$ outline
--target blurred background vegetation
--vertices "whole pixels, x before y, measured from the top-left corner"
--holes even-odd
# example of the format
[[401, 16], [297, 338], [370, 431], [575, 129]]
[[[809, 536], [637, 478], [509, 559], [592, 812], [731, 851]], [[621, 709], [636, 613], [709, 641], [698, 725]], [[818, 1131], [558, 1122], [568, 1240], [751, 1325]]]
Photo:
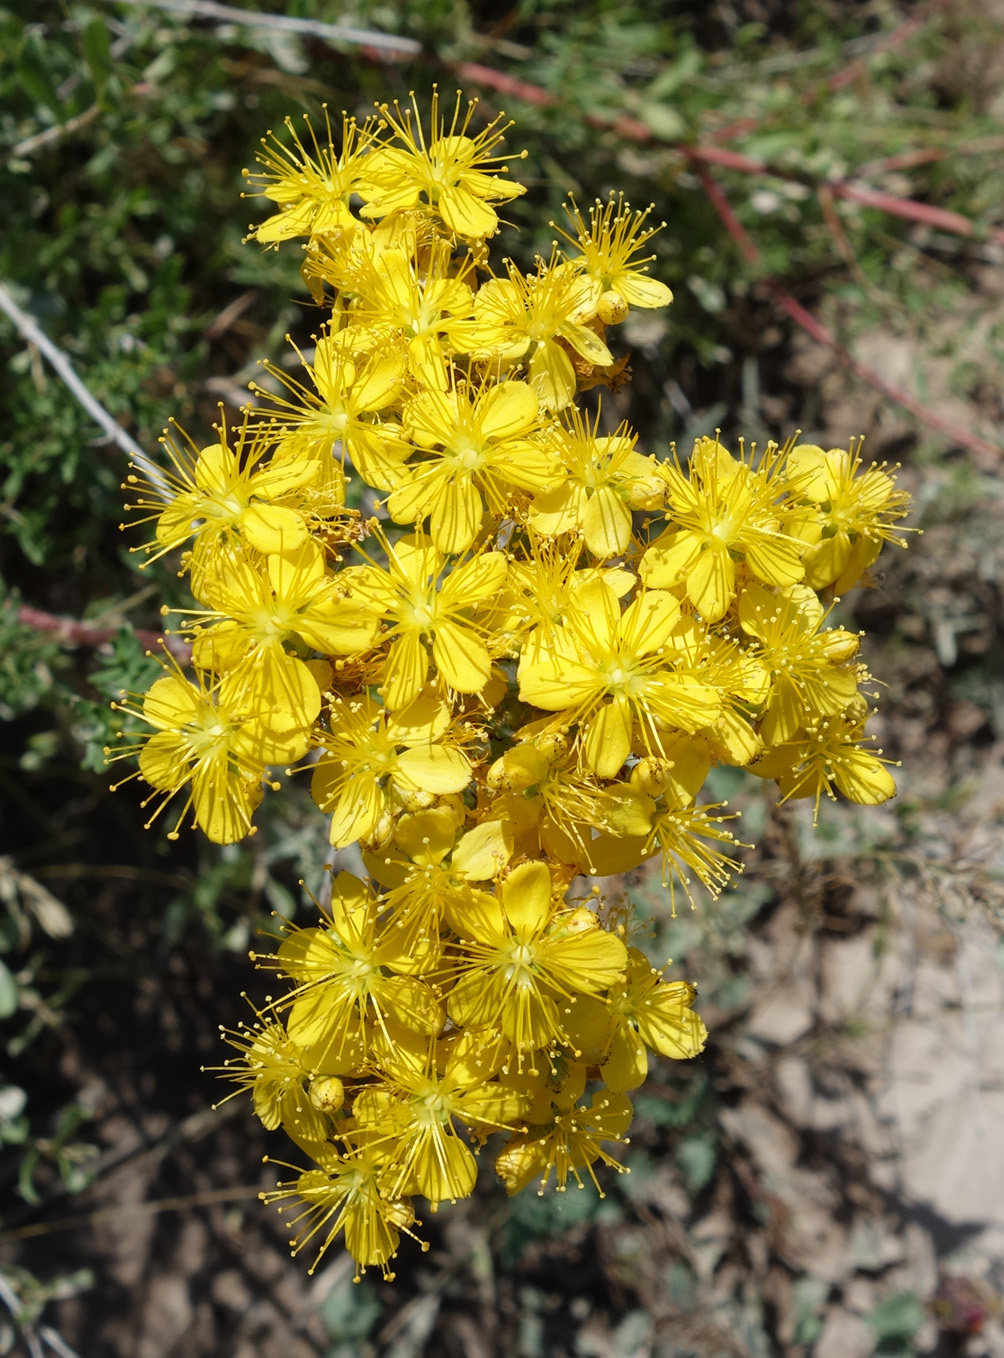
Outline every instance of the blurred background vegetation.
[[[220, 407], [236, 411], [262, 359], [287, 362], [286, 334], [305, 347], [317, 322], [300, 282], [295, 248], [267, 254], [241, 240], [259, 205], [240, 198], [241, 176], [265, 130], [323, 105], [364, 114], [374, 102], [456, 86], [514, 117], [528, 195], [510, 208], [521, 262], [549, 248], [562, 202], [620, 191], [664, 221], [652, 268], [676, 293], [668, 313], [635, 315], [625, 329], [635, 378], [612, 403], [656, 454], [719, 427], [727, 440], [805, 435], [828, 446], [865, 433], [867, 456], [900, 460], [926, 534], [844, 613], [869, 631], [872, 668], [884, 680], [882, 742], [906, 764], [896, 810], [866, 818], [826, 808], [820, 834], [742, 781], [713, 788], [746, 810], [748, 837], [760, 840], [738, 892], [672, 923], [654, 878], [624, 884], [656, 950], [699, 980], [713, 1043], [690, 1068], [660, 1068], [641, 1094], [631, 1176], [614, 1176], [607, 1195], [506, 1201], [487, 1183], [473, 1205], [431, 1222], [432, 1255], [401, 1260], [396, 1288], [360, 1285], [333, 1259], [312, 1283], [286, 1256], [280, 1226], [255, 1199], [270, 1141], [237, 1101], [211, 1113], [219, 1025], [241, 1019], [240, 991], [261, 991], [245, 952], [272, 912], [296, 915], [328, 856], [324, 825], [303, 791], [264, 803], [259, 835], [238, 849], [146, 831], [134, 784], [110, 796], [102, 749], [117, 742], [111, 700], [148, 683], [161, 603], [182, 601], [169, 561], [140, 570], [120, 526], [126, 454], [95, 425], [16, 321], [0, 314], [0, 1003], [6, 1058], [0, 1090], [0, 1352], [78, 1352], [85, 1358], [185, 1355], [524, 1354], [822, 1354], [991, 1352], [1001, 1279], [981, 1256], [946, 1274], [961, 1239], [927, 1221], [927, 1251], [909, 1242], [909, 1202], [871, 1174], [867, 1141], [835, 1144], [795, 1118], [771, 1084], [783, 1056], [800, 1053], [817, 1085], [859, 1069], [841, 1044], [889, 1029], [904, 1012], [895, 992], [883, 1017], [827, 1008], [821, 955], [852, 937], [878, 962], [917, 942], [901, 901], [930, 904], [926, 927], [955, 969], [974, 919], [990, 957], [1001, 932], [999, 841], [1002, 790], [985, 787], [1004, 740], [1001, 462], [1004, 407], [1004, 6], [978, 0], [912, 4], [891, 0], [519, 0], [501, 7], [467, 0], [295, 0], [270, 15], [190, 0], [161, 4], [20, 2], [0, 6], [0, 287], [67, 356], [93, 397], [150, 453], [169, 416], [205, 441]], [[785, 1124], [799, 1173], [838, 1176], [821, 1214], [846, 1229], [844, 1272], [784, 1236], [818, 1182], [785, 1204], [749, 1129], [766, 1116]], [[807, 1019], [765, 1038], [756, 1021], [765, 994], [787, 993], [803, 963], [818, 991], [804, 1001]]]

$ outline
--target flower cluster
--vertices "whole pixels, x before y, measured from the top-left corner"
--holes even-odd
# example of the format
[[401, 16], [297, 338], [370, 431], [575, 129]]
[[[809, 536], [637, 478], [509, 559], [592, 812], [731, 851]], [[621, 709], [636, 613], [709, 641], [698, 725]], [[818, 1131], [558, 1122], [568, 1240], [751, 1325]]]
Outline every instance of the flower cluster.
[[644, 456], [631, 430], [585, 413], [577, 394], [627, 377], [608, 334], [634, 308], [667, 306], [672, 294], [647, 272], [648, 217], [617, 197], [569, 214], [562, 244], [529, 273], [488, 260], [503, 206], [525, 190], [508, 176], [498, 120], [477, 133], [459, 96], [451, 118], [385, 105], [367, 122], [266, 141], [249, 183], [277, 209], [251, 232], [265, 247], [301, 238], [305, 284], [328, 315], [296, 377], [269, 365], [254, 406], [206, 447], [169, 434], [171, 503], [134, 475], [134, 506], [154, 525], [147, 555], [179, 551], [198, 606], [184, 616], [194, 675], [169, 666], [142, 700], [122, 705], [149, 728], [135, 747], [156, 811], [177, 797], [181, 811], [219, 844], [252, 834], [255, 809], [288, 764], [308, 775], [335, 849], [358, 844], [368, 880], [340, 872], [313, 928], [288, 927], [275, 953], [257, 956], [286, 986], [252, 1024], [228, 1035], [239, 1055], [226, 1064], [267, 1128], [283, 1127], [312, 1165], [267, 1196], [300, 1202], [294, 1246], [326, 1249], [341, 1233], [358, 1266], [388, 1270], [402, 1234], [417, 1229], [413, 1198], [451, 1202], [473, 1191], [477, 1148], [496, 1135], [495, 1169], [511, 1193], [535, 1180], [562, 1189], [616, 1160], [652, 1052], [680, 1060], [700, 1052], [706, 1037], [690, 983], [666, 979], [632, 943], [627, 923], [581, 880], [609, 877], [657, 859], [671, 896], [699, 883], [716, 895], [738, 868], [726, 807], [700, 801], [711, 765], [731, 764], [777, 782], [784, 798], [843, 795], [869, 805], [894, 794], [892, 776], [863, 733], [869, 710], [857, 634], [829, 624], [827, 603], [868, 569], [906, 509], [890, 473], [849, 451], [802, 444], [733, 453], [716, 437], [698, 439], [688, 459]]

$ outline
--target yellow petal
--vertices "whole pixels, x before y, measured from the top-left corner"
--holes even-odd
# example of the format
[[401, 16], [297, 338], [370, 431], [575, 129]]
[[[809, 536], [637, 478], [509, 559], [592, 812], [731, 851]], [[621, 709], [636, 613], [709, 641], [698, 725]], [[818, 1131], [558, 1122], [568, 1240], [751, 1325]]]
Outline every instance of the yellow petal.
[[280, 506], [256, 503], [248, 506], [240, 516], [240, 526], [249, 543], [255, 550], [265, 553], [287, 552], [301, 546], [307, 540], [307, 530], [302, 516], [294, 510]]
[[410, 859], [425, 864], [437, 864], [453, 849], [458, 827], [458, 818], [448, 806], [440, 806], [402, 816], [397, 823], [394, 834], [394, 841]]
[[502, 552], [492, 551], [482, 553], [473, 559], [456, 567], [449, 573], [440, 590], [440, 597], [444, 605], [452, 610], [494, 602], [494, 597], [502, 587], [506, 577], [506, 558]]
[[648, 590], [640, 593], [626, 610], [621, 621], [620, 633], [624, 646], [637, 656], [649, 655], [663, 647], [680, 619], [680, 604], [676, 597], [664, 591]]
[[735, 567], [724, 544], [709, 544], [692, 565], [686, 580], [687, 593], [691, 601], [707, 622], [717, 622], [727, 611], [733, 598], [735, 579]]
[[444, 223], [449, 230], [470, 239], [481, 239], [493, 235], [498, 228], [498, 217], [494, 211], [471, 193], [459, 186], [442, 190], [439, 197], [438, 208]]
[[586, 499], [584, 488], [567, 481], [555, 488], [536, 494], [529, 511], [529, 520], [535, 531], [548, 536], [557, 536], [577, 527]]
[[196, 822], [212, 842], [222, 844], [236, 843], [250, 832], [252, 814], [262, 799], [263, 791], [260, 781], [249, 779], [240, 772], [229, 768], [225, 754], [221, 752], [222, 757], [196, 766], [192, 776], [193, 809]]
[[231, 491], [238, 472], [236, 456], [219, 442], [205, 447], [199, 454], [195, 470], [195, 483], [199, 489], [218, 495], [225, 495]]
[[649, 1046], [663, 1055], [679, 1060], [692, 1058], [702, 1051], [707, 1041], [707, 1030], [703, 1022], [690, 1006], [695, 994], [695, 988], [687, 982], [660, 982], [645, 998], [636, 1016], [640, 1035]]
[[632, 722], [630, 708], [626, 700], [618, 697], [608, 704], [601, 706], [589, 721], [583, 744], [583, 756], [587, 764], [600, 778], [615, 778], [631, 751]]
[[841, 759], [833, 761], [832, 777], [839, 790], [849, 799], [857, 803], [867, 805], [879, 805], [896, 795], [896, 784], [886, 765], [876, 756], [865, 750], [853, 748], [841, 752]]
[[621, 977], [627, 964], [627, 951], [622, 939], [598, 926], [589, 931], [547, 941], [542, 948], [548, 970], [557, 983], [572, 991], [583, 993], [594, 993], [607, 989]]
[[643, 308], [659, 308], [670, 304], [673, 300], [673, 295], [670, 289], [660, 281], [646, 276], [635, 270], [617, 275], [616, 283], [617, 289], [630, 305]]
[[491, 664], [487, 649], [477, 636], [469, 630], [451, 621], [437, 624], [433, 645], [433, 657], [440, 672], [450, 687], [461, 693], [477, 693], [485, 686], [491, 674]]
[[443, 476], [439, 468], [424, 463], [402, 469], [405, 476], [409, 478], [395, 488], [387, 500], [387, 510], [393, 520], [399, 523], [411, 523], [423, 520], [429, 512], [431, 503], [442, 488]]
[[430, 524], [430, 534], [435, 545], [442, 552], [459, 555], [466, 551], [473, 542], [481, 525], [484, 510], [481, 497], [469, 475], [460, 474], [454, 480], [441, 486], [432, 508]]
[[506, 915], [513, 929], [524, 938], [543, 931], [547, 924], [553, 911], [552, 900], [553, 889], [550, 873], [543, 862], [528, 862], [519, 865], [509, 873], [502, 885], [501, 894]]
[[698, 534], [682, 530], [675, 530], [663, 535], [646, 550], [638, 566], [639, 575], [652, 588], [666, 589], [672, 587], [680, 578], [689, 574], [700, 553], [701, 540]]
[[196, 719], [201, 709], [209, 705], [201, 697], [198, 689], [179, 675], [167, 674], [156, 680], [143, 699], [143, 717], [154, 726], [177, 730]]
[[[450, 722], [450, 709], [439, 694], [427, 690], [405, 708], [388, 717], [386, 727], [388, 737], [396, 744], [412, 745], [426, 743], [437, 738], [447, 730]], [[372, 715], [376, 716], [375, 704]]]
[[631, 513], [627, 506], [611, 487], [600, 487], [586, 502], [583, 508], [581, 520], [587, 547], [594, 555], [602, 559], [624, 553], [630, 540], [631, 526]]
[[514, 439], [529, 432], [537, 422], [539, 402], [535, 391], [526, 382], [504, 381], [491, 389], [478, 407], [481, 432], [484, 438], [498, 440]]
[[563, 322], [560, 332], [561, 336], [585, 361], [597, 366], [607, 366], [613, 363], [613, 357], [605, 343], [588, 327], [571, 322]]
[[428, 656], [418, 632], [410, 631], [401, 634], [392, 644], [386, 661], [381, 691], [386, 705], [392, 709], [405, 707], [415, 699], [425, 685], [428, 673]]
[[425, 747], [413, 747], [398, 756], [394, 782], [401, 787], [413, 790], [425, 790], [438, 796], [462, 791], [471, 778], [471, 763], [460, 750], [438, 746]]
[[138, 762], [141, 775], [152, 787], [162, 792], [174, 792], [188, 780], [191, 770], [191, 755], [188, 745], [174, 731], [157, 731], [148, 738], [141, 749]]
[[608, 1089], [614, 1092], [620, 1093], [637, 1088], [646, 1080], [648, 1073], [648, 1057], [644, 1042], [627, 1022], [621, 1022], [616, 1027], [607, 1058], [601, 1069], [601, 1076]]
[[576, 390], [576, 377], [574, 367], [567, 353], [554, 340], [544, 340], [531, 356], [528, 368], [531, 383], [538, 395], [542, 406], [547, 410], [556, 411], [563, 409], [571, 402]]
[[794, 541], [778, 537], [758, 536], [755, 540], [746, 545], [745, 556], [748, 567], [755, 577], [767, 584], [785, 586], [791, 585], [802, 579], [804, 572], [800, 557], [800, 548]]
[[511, 856], [513, 844], [511, 828], [501, 821], [486, 821], [474, 827], [463, 836], [453, 852], [451, 867], [455, 873], [471, 881], [485, 881], [494, 877], [506, 864]]

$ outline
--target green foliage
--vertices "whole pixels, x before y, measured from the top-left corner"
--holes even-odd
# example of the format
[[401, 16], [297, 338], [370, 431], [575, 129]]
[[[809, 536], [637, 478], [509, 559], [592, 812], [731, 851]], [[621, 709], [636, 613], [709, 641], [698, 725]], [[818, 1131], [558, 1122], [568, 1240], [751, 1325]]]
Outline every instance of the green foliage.
[[590, 1223], [622, 1219], [623, 1209], [614, 1198], [601, 1199], [588, 1183], [588, 1177], [584, 1175], [586, 1187], [580, 1189], [572, 1182], [565, 1193], [546, 1192], [539, 1195], [529, 1189], [510, 1200], [501, 1232], [501, 1257], [504, 1264], [511, 1265], [518, 1261], [533, 1241], [564, 1236], [576, 1227]]
[[874, 1351], [876, 1355], [887, 1355], [891, 1358], [909, 1358], [916, 1350], [913, 1340], [925, 1318], [924, 1306], [914, 1292], [902, 1292], [890, 1296], [880, 1303], [868, 1317], [868, 1323], [876, 1331], [877, 1341]]
[[19, 621], [17, 596], [0, 597], [0, 720], [8, 721], [42, 703], [53, 688], [54, 672], [68, 665], [68, 659], [58, 643], [49, 636]]
[[89, 686], [101, 695], [100, 701], [75, 695], [72, 705], [72, 735], [82, 751], [81, 767], [103, 775], [107, 767], [106, 751], [121, 744], [122, 716], [112, 709], [112, 703], [127, 694], [138, 694], [146, 691], [161, 671], [157, 658], [146, 653], [132, 629], [123, 627], [111, 643], [111, 653], [89, 672]]
[[[52, 945], [71, 934], [74, 924], [64, 905], [37, 880], [17, 870], [8, 858], [0, 858], [0, 1017], [5, 1023], [4, 1053], [8, 1059], [19, 1059], [45, 1031], [58, 1027], [66, 1020], [66, 1007], [85, 978], [78, 970], [53, 968]], [[24, 1090], [12, 1082], [0, 1086], [0, 1146], [8, 1146], [17, 1161], [17, 1185], [20, 1198], [29, 1203], [40, 1202], [39, 1173], [49, 1182], [54, 1174], [69, 1193], [81, 1192], [90, 1182], [88, 1166], [97, 1154], [96, 1146], [75, 1137], [88, 1115], [84, 1107], [73, 1101], [58, 1111], [51, 1129], [41, 1132]]]

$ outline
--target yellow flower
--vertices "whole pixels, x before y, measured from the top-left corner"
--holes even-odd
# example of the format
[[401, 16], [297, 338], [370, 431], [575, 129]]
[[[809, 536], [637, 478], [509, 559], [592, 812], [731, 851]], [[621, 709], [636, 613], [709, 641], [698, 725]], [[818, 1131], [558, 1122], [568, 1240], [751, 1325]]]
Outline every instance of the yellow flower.
[[361, 264], [354, 286], [355, 298], [335, 341], [348, 355], [404, 351], [411, 376], [420, 384], [445, 391], [449, 384], [448, 358], [454, 348], [463, 353], [467, 337], [465, 327], [473, 307], [473, 294], [466, 277], [470, 266], [460, 265], [459, 275], [448, 248], [440, 242], [420, 260], [405, 246], [388, 247], [377, 258]]
[[634, 451], [636, 436], [623, 424], [612, 437], [597, 435], [601, 415], [599, 409], [592, 424], [573, 407], [568, 427], [555, 426], [548, 432], [547, 445], [560, 459], [566, 473], [553, 487], [543, 487], [533, 498], [528, 517], [533, 529], [552, 537], [575, 530], [582, 533], [588, 550], [601, 560], [626, 553], [631, 539], [632, 509], [657, 509], [661, 481], [654, 469], [654, 461]]
[[518, 670], [520, 699], [548, 711], [562, 712], [566, 724], [579, 723], [583, 760], [599, 777], [614, 778], [633, 750], [636, 724], [645, 751], [660, 753], [661, 729], [676, 727], [694, 731], [712, 722], [720, 709], [720, 697], [707, 685], [678, 679], [665, 655], [666, 641], [680, 617], [679, 600], [665, 592], [651, 589], [640, 594], [621, 615], [619, 602], [609, 586], [599, 580], [579, 593], [580, 608], [536, 648], [526, 648]]
[[864, 748], [864, 720], [852, 709], [850, 714], [813, 720], [789, 741], [775, 747], [749, 768], [759, 776], [777, 780], [783, 800], [814, 797], [816, 818], [823, 793], [836, 801], [835, 788], [851, 801], [865, 805], [880, 805], [896, 794], [896, 784], [887, 767], [892, 761], [882, 757], [882, 751]]
[[[287, 644], [329, 655], [353, 655], [366, 650], [376, 640], [378, 624], [371, 614], [347, 602], [337, 578], [326, 571], [322, 550], [311, 539], [295, 552], [269, 555], [262, 563], [233, 554], [219, 561], [216, 570], [206, 576], [205, 595], [215, 610], [202, 616], [219, 620], [213, 625], [202, 625], [194, 631], [193, 662], [202, 668], [239, 675], [247, 685], [248, 696], [268, 724], [308, 725], [318, 717], [324, 683], [318, 678], [318, 669], [285, 649]], [[322, 663], [321, 670], [330, 676], [330, 668]]]
[[792, 739], [798, 729], [821, 717], [838, 715], [855, 700], [864, 671], [862, 666], [847, 666], [858, 651], [859, 636], [840, 628], [823, 629], [825, 614], [816, 594], [808, 586], [796, 585], [775, 594], [752, 582], [740, 596], [738, 612], [743, 630], [761, 643], [756, 655], [773, 679], [760, 726], [761, 738], [767, 747]]
[[[263, 1202], [282, 1201], [295, 1195], [304, 1207], [286, 1223], [292, 1228], [305, 1224], [290, 1242], [294, 1256], [320, 1235], [319, 1250], [308, 1272], [312, 1274], [330, 1246], [344, 1230], [345, 1245], [357, 1265], [356, 1282], [367, 1267], [379, 1267], [386, 1281], [394, 1280], [387, 1263], [396, 1256], [401, 1230], [414, 1237], [411, 1227], [418, 1224], [408, 1200], [394, 1197], [387, 1189], [388, 1158], [385, 1146], [359, 1137], [342, 1155], [330, 1149], [320, 1154], [319, 1167], [302, 1173], [295, 1179], [260, 1195]], [[429, 1247], [423, 1242], [419, 1242], [423, 1250]]]
[[[361, 223], [311, 238], [306, 247], [301, 275], [317, 306], [331, 306], [333, 329], [350, 317], [350, 304], [361, 305], [369, 280], [379, 275], [380, 261], [388, 249], [402, 250], [414, 258], [428, 260], [440, 238], [432, 221], [416, 211], [397, 213], [376, 224]], [[325, 295], [325, 284], [334, 289], [334, 296]]]
[[655, 256], [638, 259], [633, 258], [666, 223], [646, 228], [644, 224], [652, 209], [651, 205], [643, 211], [632, 213], [622, 194], [610, 194], [605, 205], [599, 198], [590, 210], [588, 227], [574, 201], [565, 210], [573, 226], [574, 236], [556, 228], [581, 253], [572, 256], [571, 264], [589, 279], [591, 286], [590, 305], [593, 313], [606, 325], [618, 323], [626, 317], [629, 307], [654, 308], [666, 306], [672, 302], [673, 294], [666, 285], [647, 276], [646, 266]]
[[131, 550], [145, 551], [153, 560], [195, 538], [193, 550], [198, 563], [204, 563], [215, 549], [240, 536], [255, 550], [269, 552], [292, 550], [306, 541], [308, 531], [304, 515], [296, 509], [273, 503], [311, 480], [315, 470], [308, 460], [291, 463], [265, 459], [280, 435], [274, 425], [251, 426], [246, 416], [236, 433], [223, 421], [219, 427], [220, 441], [200, 449], [179, 429], [185, 447], [166, 434], [162, 441], [175, 470], [164, 477], [173, 494], [167, 506], [140, 476], [129, 475], [126, 486], [139, 488], [145, 498], [126, 508], [154, 511], [138, 522], [156, 521], [156, 541]]
[[893, 525], [908, 512], [908, 493], [896, 489], [893, 478], [883, 466], [863, 466], [859, 451], [836, 449], [824, 450], [816, 445], [798, 445], [788, 454], [787, 477], [792, 496], [806, 500], [816, 512], [795, 532], [810, 544], [804, 558], [807, 584], [816, 590], [831, 587], [838, 596], [853, 586], [868, 567], [876, 560], [885, 541], [906, 547], [905, 539], [897, 536]]
[[521, 652], [527, 660], [572, 612], [581, 612], [581, 601], [588, 603], [590, 595], [581, 592], [598, 581], [604, 582], [621, 599], [636, 589], [638, 578], [634, 572], [624, 567], [581, 567], [582, 542], [576, 538], [565, 544], [539, 536], [530, 528], [523, 543], [517, 543], [510, 556], [506, 589], [498, 598], [490, 615], [497, 629], [507, 640], [508, 653]]
[[276, 957], [263, 959], [293, 979], [296, 987], [281, 1003], [290, 1009], [286, 1025], [290, 1039], [300, 1046], [312, 1048], [336, 1060], [355, 1047], [367, 1048], [367, 1019], [384, 1029], [388, 1021], [423, 1034], [438, 1034], [443, 1024], [443, 1011], [434, 991], [418, 978], [397, 971], [402, 952], [398, 935], [379, 924], [383, 907], [360, 880], [343, 871], [335, 880], [330, 907], [319, 928], [294, 929], [283, 942]]
[[495, 518], [506, 514], [513, 488], [536, 491], [554, 483], [562, 473], [555, 457], [527, 438], [538, 426], [538, 399], [532, 388], [522, 382], [504, 382], [475, 389], [461, 383], [446, 391], [426, 391], [410, 401], [404, 412], [404, 432], [426, 456], [402, 468], [397, 487], [387, 500], [387, 510], [396, 522], [415, 523], [431, 514], [430, 537], [441, 552], [461, 554], [471, 546], [482, 526], [485, 495]]
[[500, 820], [483, 820], [464, 834], [465, 808], [458, 797], [437, 805], [402, 815], [396, 822], [391, 842], [376, 849], [362, 849], [363, 864], [374, 879], [390, 888], [383, 900], [387, 909], [387, 929], [394, 932], [402, 959], [397, 969], [424, 976], [435, 972], [439, 964], [442, 926], [457, 910], [462, 914], [471, 900], [483, 894], [476, 884], [490, 880], [503, 870], [513, 853], [512, 827]]
[[582, 770], [566, 738], [556, 732], [531, 730], [516, 732], [514, 743], [488, 771], [486, 781], [493, 794], [489, 810], [512, 824], [518, 850], [535, 857], [543, 850], [552, 861], [585, 867], [590, 861], [588, 846], [595, 830], [603, 826], [603, 795], [596, 780]]
[[398, 1041], [380, 1058], [385, 1077], [365, 1087], [354, 1102], [354, 1115], [361, 1128], [397, 1143], [387, 1181], [391, 1194], [418, 1193], [434, 1204], [468, 1197], [474, 1188], [477, 1167], [475, 1157], [460, 1136], [456, 1123], [460, 1122], [482, 1137], [490, 1131], [510, 1130], [529, 1102], [515, 1091], [489, 1079], [491, 1072], [477, 1059], [480, 1043], [463, 1038], [421, 1044]]
[[660, 465], [667, 485], [666, 515], [674, 525], [647, 549], [639, 565], [639, 574], [653, 588], [670, 588], [682, 582], [690, 601], [708, 623], [720, 620], [729, 609], [735, 593], [737, 559], [743, 560], [754, 577], [767, 585], [785, 586], [798, 582], [804, 574], [800, 559], [804, 547], [784, 531], [778, 504], [784, 490], [773, 448], [757, 470], [748, 461], [734, 460], [716, 439], [700, 438], [696, 443], [687, 477], [678, 463]]
[[431, 639], [432, 658], [445, 684], [460, 693], [478, 693], [489, 680], [491, 671], [490, 654], [478, 627], [468, 615], [498, 591], [505, 577], [505, 558], [500, 552], [485, 552], [447, 570], [447, 558], [419, 535], [409, 535], [392, 544], [386, 542], [388, 569], [372, 565], [352, 568], [344, 575], [352, 604], [389, 623], [387, 635], [392, 639], [381, 690], [386, 706], [395, 710], [413, 702], [428, 682], [430, 665], [424, 639]]
[[139, 752], [139, 771], [123, 781], [140, 776], [155, 789], [143, 806], [160, 793], [161, 801], [148, 826], [177, 794], [189, 790], [169, 839], [178, 839], [178, 828], [190, 809], [195, 822], [214, 843], [233, 843], [252, 833], [251, 817], [261, 800], [265, 763], [301, 756], [307, 747], [308, 731], [288, 726], [284, 734], [264, 727], [253, 703], [249, 704], [241, 686], [226, 683], [209, 690], [201, 673], [191, 682], [179, 672], [169, 672], [154, 682], [138, 711], [125, 702], [118, 709], [136, 716], [154, 728], [137, 749], [124, 748], [115, 752], [117, 758]]
[[692, 1007], [697, 988], [686, 981], [666, 982], [639, 949], [630, 948], [626, 979], [611, 988], [607, 1003], [615, 1021], [609, 1050], [601, 1070], [602, 1077], [610, 1090], [621, 1092], [638, 1087], [647, 1079], [648, 1063], [646, 1047], [675, 1060], [691, 1059], [702, 1051], [707, 1039], [707, 1029]]
[[602, 1090], [591, 1096], [589, 1104], [576, 1103], [568, 1110], [556, 1108], [549, 1123], [531, 1127], [525, 1135], [514, 1138], [498, 1155], [495, 1167], [509, 1194], [514, 1196], [540, 1175], [539, 1197], [543, 1195], [553, 1172], [556, 1192], [566, 1192], [569, 1177], [584, 1188], [581, 1171], [587, 1171], [601, 1198], [605, 1196], [593, 1167], [598, 1160], [620, 1172], [624, 1169], [603, 1146], [603, 1142], [626, 1143], [625, 1134], [632, 1120], [633, 1108], [626, 1095]]
[[378, 120], [370, 117], [360, 128], [353, 119], [343, 114], [341, 151], [334, 149], [330, 123], [325, 105], [327, 145], [320, 144], [308, 117], [303, 115], [314, 150], [307, 149], [288, 117], [284, 123], [292, 138], [294, 149], [287, 147], [270, 132], [261, 142], [262, 148], [256, 158], [264, 171], [243, 171], [244, 177], [263, 196], [280, 205], [280, 211], [250, 229], [251, 237], [268, 246], [277, 247], [280, 241], [349, 226], [355, 221], [349, 204], [354, 195], [369, 193], [369, 168], [379, 127]]
[[493, 154], [509, 124], [500, 127], [505, 115], [501, 114], [473, 138], [467, 134], [478, 102], [471, 100], [462, 114], [459, 91], [448, 132], [439, 110], [438, 89], [433, 89], [428, 136], [412, 94], [412, 109], [402, 110], [399, 104], [379, 106], [378, 110], [395, 134], [398, 144], [383, 147], [376, 157], [379, 192], [363, 211], [364, 216], [379, 217], [418, 205], [422, 196], [449, 230], [464, 239], [479, 240], [494, 234], [499, 226], [495, 205], [526, 193], [525, 186], [500, 177], [506, 170], [505, 157]]
[[690, 797], [678, 797], [674, 779], [669, 773], [653, 775], [652, 766], [664, 763], [658, 760], [642, 760], [633, 772], [631, 784], [616, 784], [606, 790], [603, 808], [605, 833], [598, 836], [589, 846], [589, 868], [599, 876], [628, 871], [639, 863], [658, 854], [662, 859], [663, 883], [669, 886], [671, 914], [676, 915], [675, 883], [678, 879], [692, 904], [690, 870], [715, 898], [731, 879], [732, 873], [743, 870], [741, 864], [704, 841], [711, 840], [732, 846], [738, 842], [721, 823], [731, 816], [714, 815], [720, 805], [693, 806]]
[[[219, 1077], [236, 1083], [238, 1087], [231, 1096], [250, 1090], [255, 1112], [266, 1129], [274, 1130], [281, 1126], [302, 1146], [314, 1146], [325, 1141], [331, 1130], [326, 1111], [338, 1111], [345, 1089], [326, 1053], [312, 1051], [299, 1046], [289, 1038], [283, 1025], [275, 1019], [264, 1019], [260, 1016], [251, 1029], [242, 1024], [236, 1031], [224, 1031], [225, 1041], [240, 1052], [240, 1058], [227, 1060], [218, 1072]], [[341, 1097], [329, 1098], [326, 1110], [319, 1109], [312, 1100], [308, 1086], [326, 1077], [330, 1090], [342, 1090]]]
[[710, 685], [720, 695], [722, 706], [714, 721], [699, 732], [700, 741], [688, 741], [690, 756], [678, 744], [670, 755], [679, 769], [696, 757], [707, 758], [709, 750], [722, 762], [743, 765], [757, 757], [762, 743], [753, 726], [753, 714], [770, 696], [771, 678], [765, 658], [756, 648], [744, 646], [730, 636], [723, 636], [693, 616], [683, 615], [669, 636], [666, 650], [672, 657], [675, 671], [683, 678]]
[[288, 438], [280, 447], [280, 467], [310, 468], [311, 459], [332, 460], [340, 453], [349, 458], [368, 484], [387, 490], [398, 482], [400, 468], [411, 450], [401, 435], [400, 426], [385, 415], [396, 406], [403, 387], [404, 363], [399, 354], [382, 352], [359, 365], [344, 355], [333, 336], [323, 335], [317, 342], [311, 363], [300, 357], [311, 381], [313, 390], [268, 362], [264, 366], [291, 394], [293, 399], [264, 392], [260, 387], [253, 387], [255, 394], [268, 396], [274, 408], [259, 409], [252, 413], [284, 420]]
[[462, 939], [457, 961], [458, 978], [448, 997], [449, 1016], [464, 1030], [500, 1029], [521, 1056], [547, 1046], [562, 1030], [560, 1002], [574, 994], [597, 994], [615, 981], [625, 965], [626, 953], [622, 940], [602, 928], [596, 915], [584, 908], [566, 909], [554, 902], [552, 880], [546, 864], [532, 861], [514, 868], [502, 882], [497, 898], [480, 892], [462, 913], [454, 908], [453, 922]]
[[560, 340], [589, 364], [607, 367], [614, 359], [602, 339], [581, 320], [589, 311], [591, 289], [588, 280], [577, 275], [568, 265], [552, 260], [549, 264], [539, 261], [536, 275], [524, 275], [513, 263], [507, 262], [507, 279], [491, 279], [478, 290], [474, 300], [474, 321], [470, 328], [470, 352], [477, 358], [504, 364], [525, 363], [528, 378], [546, 410], [562, 411], [573, 399], [577, 383], [573, 362]]
[[336, 846], [389, 838], [394, 816], [414, 793], [424, 792], [442, 796], [463, 791], [472, 777], [472, 761], [460, 746], [463, 738], [451, 725], [449, 708], [438, 694], [426, 693], [392, 714], [367, 696], [334, 699], [329, 712], [330, 733], [323, 737], [311, 784], [313, 798], [323, 812], [331, 813], [330, 840]]

